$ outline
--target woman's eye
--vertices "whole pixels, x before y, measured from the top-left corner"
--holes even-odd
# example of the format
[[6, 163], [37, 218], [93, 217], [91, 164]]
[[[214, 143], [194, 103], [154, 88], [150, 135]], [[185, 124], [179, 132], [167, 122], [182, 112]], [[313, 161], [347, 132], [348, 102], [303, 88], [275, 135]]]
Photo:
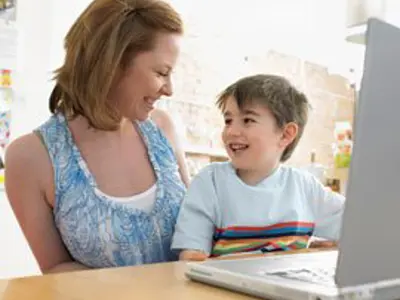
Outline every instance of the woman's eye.
[[166, 77], [170, 74], [162, 72], [158, 72], [158, 76], [159, 75], [163, 77]]

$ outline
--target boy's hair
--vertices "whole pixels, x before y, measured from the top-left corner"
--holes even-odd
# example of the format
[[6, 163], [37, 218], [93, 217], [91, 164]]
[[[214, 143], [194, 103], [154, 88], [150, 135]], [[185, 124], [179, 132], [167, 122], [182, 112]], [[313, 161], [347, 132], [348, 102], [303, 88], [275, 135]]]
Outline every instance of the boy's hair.
[[113, 130], [118, 128], [121, 118], [121, 113], [107, 100], [110, 90], [138, 53], [152, 50], [158, 33], [183, 33], [183, 25], [180, 15], [167, 3], [160, 0], [93, 0], [89, 6], [82, 13], [70, 29], [65, 38], [64, 47], [66, 51], [65, 61], [61, 67], [55, 71], [55, 78], [56, 84], [49, 99], [49, 106], [51, 113], [60, 112], [70, 119], [80, 115], [84, 116], [92, 127], [102, 130]]
[[303, 133], [308, 117], [308, 110], [310, 106], [306, 96], [295, 88], [288, 80], [281, 76], [264, 74], [260, 74], [242, 78], [229, 86], [219, 95], [216, 103], [219, 109], [223, 110], [225, 106], [226, 102], [229, 97], [233, 97], [236, 101], [240, 110], [253, 103], [258, 103], [267, 107], [272, 113], [279, 128], [283, 128], [287, 124], [291, 122], [298, 124], [298, 133], [292, 143], [286, 147], [280, 159], [281, 162], [285, 162], [290, 158], [298, 143]]

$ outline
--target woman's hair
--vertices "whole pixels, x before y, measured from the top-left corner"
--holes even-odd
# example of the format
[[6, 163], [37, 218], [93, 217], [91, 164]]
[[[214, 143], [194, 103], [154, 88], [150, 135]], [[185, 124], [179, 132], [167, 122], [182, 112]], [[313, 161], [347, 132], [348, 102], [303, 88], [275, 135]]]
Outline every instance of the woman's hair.
[[66, 52], [64, 64], [54, 72], [56, 84], [50, 96], [49, 105], [51, 113], [63, 113], [69, 120], [79, 115], [85, 116], [92, 127], [101, 130], [114, 130], [118, 128], [121, 118], [121, 113], [107, 99], [112, 87], [119, 79], [120, 75], [129, 65], [132, 60], [138, 53], [152, 50], [158, 33], [170, 33], [183, 34], [183, 25], [180, 15], [168, 4], [160, 0], [94, 0], [79, 17], [67, 33], [64, 44]]

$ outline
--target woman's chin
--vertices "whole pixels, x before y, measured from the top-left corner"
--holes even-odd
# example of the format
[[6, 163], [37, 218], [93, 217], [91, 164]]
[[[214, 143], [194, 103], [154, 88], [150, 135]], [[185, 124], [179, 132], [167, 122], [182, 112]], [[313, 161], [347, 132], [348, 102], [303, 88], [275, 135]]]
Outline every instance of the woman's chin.
[[131, 118], [132, 120], [142, 122], [147, 120], [150, 116], [151, 111], [141, 111], [143, 112], [136, 113], [131, 115]]
[[149, 114], [144, 114], [146, 115], [141, 115], [136, 118], [136, 120], [142, 122], [147, 120], [148, 118], [149, 120]]

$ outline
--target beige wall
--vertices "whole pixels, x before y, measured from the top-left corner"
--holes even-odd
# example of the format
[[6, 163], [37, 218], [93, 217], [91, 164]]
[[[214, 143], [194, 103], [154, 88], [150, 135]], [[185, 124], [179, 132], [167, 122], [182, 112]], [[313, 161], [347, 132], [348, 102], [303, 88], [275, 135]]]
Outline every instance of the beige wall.
[[[253, 20], [250, 25], [245, 23], [245, 16], [250, 17], [255, 11], [254, 7], [230, 7], [236, 9], [233, 14], [212, 13], [212, 6], [198, 5], [197, 10], [190, 9], [180, 2], [187, 28], [180, 60], [174, 74], [175, 93], [170, 101], [159, 104], [180, 118], [187, 127], [186, 136], [188, 152], [213, 152], [209, 147], [219, 143], [219, 130], [222, 124], [221, 118], [214, 106], [216, 95], [228, 84], [242, 76], [262, 72], [284, 75], [289, 79], [308, 96], [313, 108], [304, 136], [292, 158], [288, 163], [299, 166], [309, 163], [311, 149], [317, 150], [317, 160], [330, 167], [333, 158], [332, 149], [334, 126], [335, 120], [352, 120], [353, 94], [346, 78], [329, 73], [326, 67], [299, 58], [294, 54], [289, 55], [274, 49], [273, 42], [268, 41], [272, 29], [264, 30], [260, 13], [256, 14], [260, 27]], [[196, 155], [188, 153], [189, 159], [205, 164], [211, 159], [205, 155]], [[289, 10], [288, 15], [294, 18], [295, 12]], [[300, 27], [302, 18], [297, 16]], [[304, 12], [310, 12], [310, 5]], [[193, 150], [193, 146], [201, 147]], [[310, 4], [312, 0], [304, 1]], [[280, 20], [281, 26], [285, 22]]]

